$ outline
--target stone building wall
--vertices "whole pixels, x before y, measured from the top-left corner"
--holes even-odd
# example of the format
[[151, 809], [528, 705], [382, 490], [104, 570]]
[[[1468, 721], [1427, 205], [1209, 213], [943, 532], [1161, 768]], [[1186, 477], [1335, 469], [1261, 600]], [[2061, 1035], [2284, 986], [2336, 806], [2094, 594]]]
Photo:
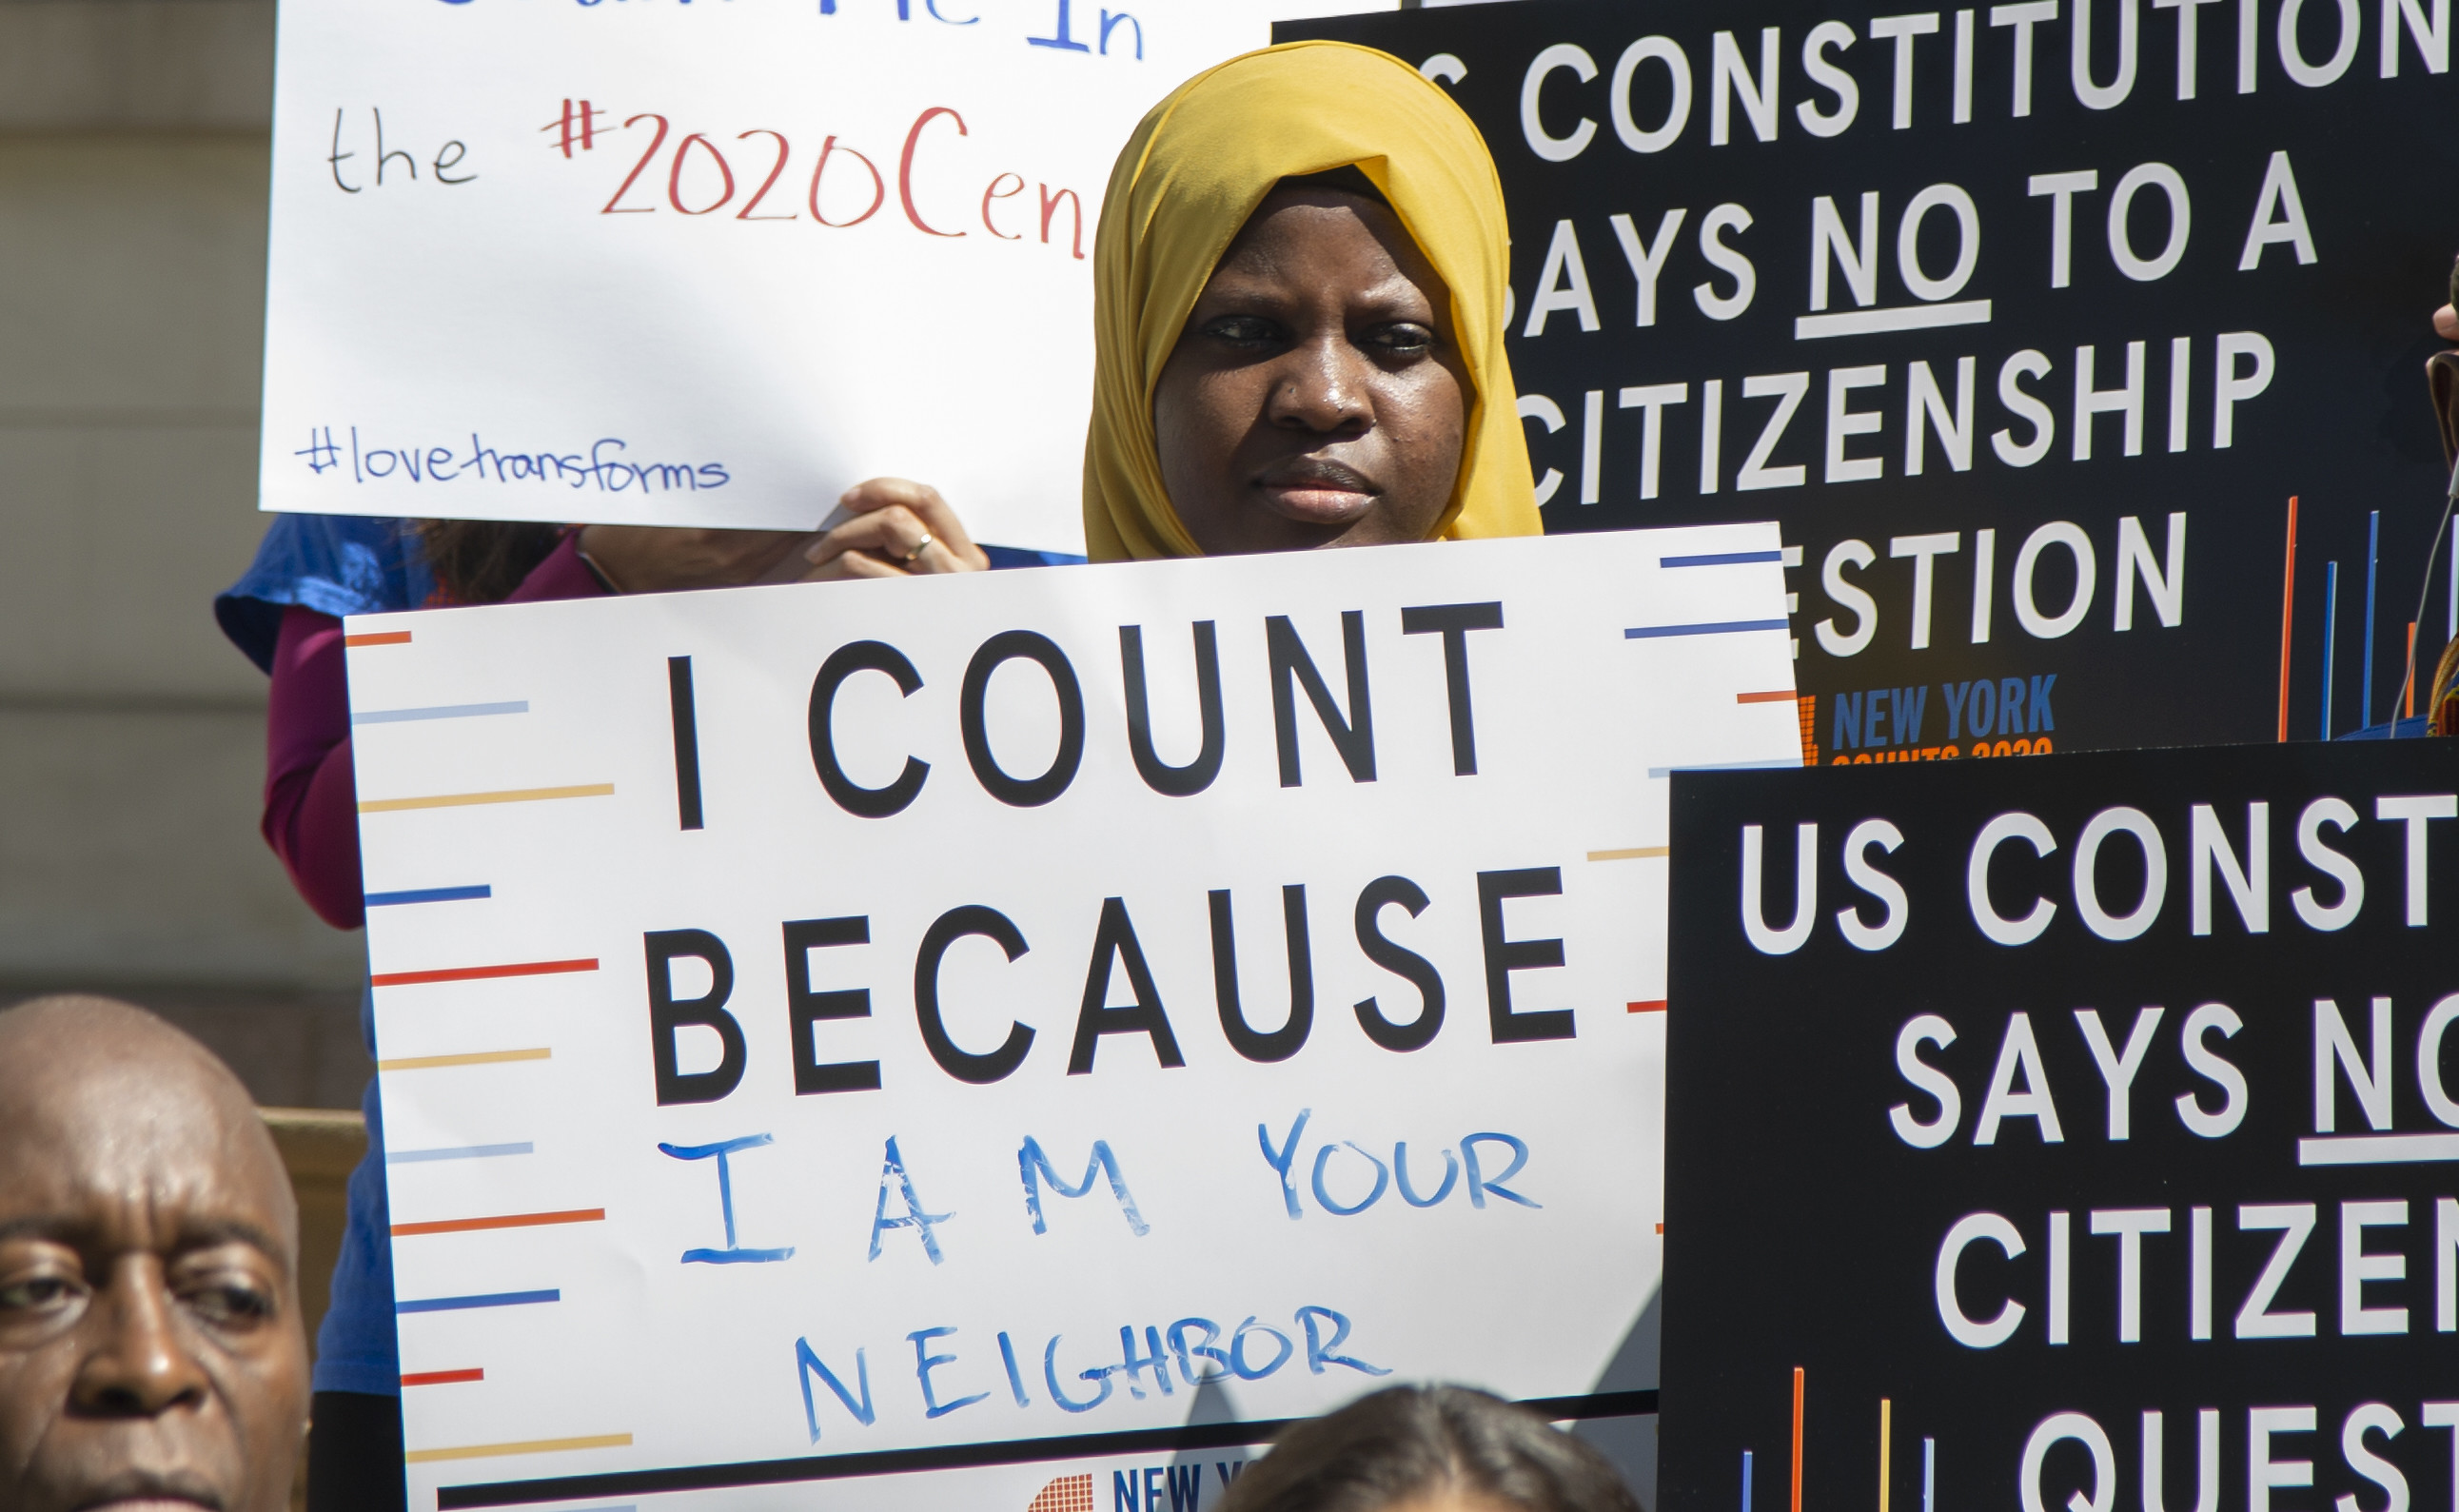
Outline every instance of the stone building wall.
[[210, 599], [244, 567], [263, 525], [255, 509], [274, 14], [271, 0], [0, 0], [0, 1001], [63, 986], [106, 991], [156, 1007], [200, 1034], [242, 1073], [262, 1102], [352, 1106], [367, 1070], [354, 1021], [365, 953], [359, 936], [327, 929], [296, 897], [256, 830], [263, 755], [264, 680], [217, 631]]

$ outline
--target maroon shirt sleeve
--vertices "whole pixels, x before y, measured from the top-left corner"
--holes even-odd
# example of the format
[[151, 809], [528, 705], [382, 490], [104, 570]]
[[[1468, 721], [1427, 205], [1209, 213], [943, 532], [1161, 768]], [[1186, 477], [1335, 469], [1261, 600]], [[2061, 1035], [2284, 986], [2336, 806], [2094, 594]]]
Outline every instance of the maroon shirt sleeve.
[[[267, 774], [261, 830], [301, 894], [322, 920], [341, 930], [360, 928], [365, 915], [358, 839], [343, 623], [333, 617], [295, 605], [284, 610], [275, 653], [268, 715]], [[560, 543], [506, 601], [536, 601], [601, 596], [606, 591], [578, 556], [577, 533]]]
[[262, 830], [301, 894], [322, 919], [339, 929], [357, 929], [364, 921], [342, 620], [295, 604], [284, 610], [274, 658], [268, 717], [267, 770]]

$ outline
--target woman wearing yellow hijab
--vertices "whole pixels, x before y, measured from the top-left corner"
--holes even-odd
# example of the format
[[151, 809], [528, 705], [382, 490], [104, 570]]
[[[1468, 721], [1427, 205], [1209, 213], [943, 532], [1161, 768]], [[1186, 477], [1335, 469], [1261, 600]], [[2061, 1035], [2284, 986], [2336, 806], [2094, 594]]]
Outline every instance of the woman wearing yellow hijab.
[[1096, 242], [1096, 389], [1084, 467], [1084, 521], [1090, 556], [1097, 561], [1539, 534], [1531, 473], [1503, 346], [1509, 245], [1501, 186], [1481, 136], [1449, 96], [1395, 56], [1347, 44], [1302, 41], [1246, 54], [1195, 76], [1145, 116], [1113, 168]]

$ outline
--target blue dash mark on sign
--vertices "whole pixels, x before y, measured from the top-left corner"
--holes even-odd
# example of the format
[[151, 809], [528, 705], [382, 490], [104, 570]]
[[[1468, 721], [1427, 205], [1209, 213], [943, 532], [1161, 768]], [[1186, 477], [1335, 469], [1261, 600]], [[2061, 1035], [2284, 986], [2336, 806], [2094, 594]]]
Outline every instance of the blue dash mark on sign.
[[388, 1164], [415, 1164], [455, 1160], [527, 1155], [534, 1153], [534, 1144], [531, 1141], [465, 1146], [387, 1151], [386, 1158]]
[[1628, 640], [1767, 631], [1781, 631], [1788, 628], [1788, 620], [1781, 619], [1715, 622], [1628, 628], [1623, 633]]
[[350, 724], [360, 725], [528, 713], [530, 705], [527, 701], [504, 702], [416, 707], [384, 710], [353, 711]]
[[559, 1289], [396, 1301], [396, 1314], [503, 1307], [557, 1302], [560, 1298]]
[[484, 899], [492, 898], [492, 887], [482, 884], [371, 892], [365, 895], [364, 902], [367, 907], [393, 906], [424, 903]]
[[1780, 563], [1783, 556], [1781, 550], [1669, 556], [1660, 559], [1660, 567], [1665, 569], [1760, 563]]

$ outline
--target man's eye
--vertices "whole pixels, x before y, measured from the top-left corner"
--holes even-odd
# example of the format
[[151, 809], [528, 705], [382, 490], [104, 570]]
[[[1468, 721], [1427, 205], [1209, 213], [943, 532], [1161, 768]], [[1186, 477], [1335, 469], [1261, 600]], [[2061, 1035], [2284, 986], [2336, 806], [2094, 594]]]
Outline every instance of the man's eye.
[[260, 1288], [243, 1282], [231, 1281], [214, 1283], [197, 1287], [186, 1293], [184, 1299], [191, 1310], [208, 1321], [225, 1324], [246, 1324], [271, 1317], [275, 1310], [275, 1301], [270, 1293]]
[[66, 1277], [39, 1276], [0, 1284], [0, 1309], [14, 1311], [48, 1311], [63, 1306], [74, 1298], [75, 1288]]
[[1208, 334], [1217, 339], [1242, 345], [1260, 345], [1277, 339], [1280, 333], [1276, 324], [1259, 317], [1246, 316], [1231, 316], [1213, 321], [1206, 328]]

